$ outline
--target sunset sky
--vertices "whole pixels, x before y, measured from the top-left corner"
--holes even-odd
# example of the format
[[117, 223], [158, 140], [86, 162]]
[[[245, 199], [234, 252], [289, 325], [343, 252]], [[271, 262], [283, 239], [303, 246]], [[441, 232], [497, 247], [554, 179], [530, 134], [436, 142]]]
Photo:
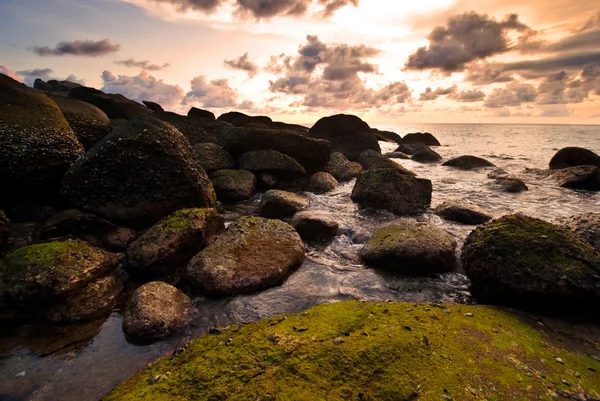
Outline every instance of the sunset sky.
[[112, 93], [121, 93], [137, 101], [152, 100], [175, 112], [186, 113], [191, 106], [209, 109], [217, 114], [232, 110], [268, 115], [278, 120], [311, 125], [320, 117], [341, 112], [359, 115], [373, 126], [391, 126], [404, 123], [553, 123], [600, 124], [600, 6], [589, 0], [497, 0], [479, 1], [425, 0], [409, 1], [371, 0], [0, 0], [0, 71], [31, 85], [36, 78], [73, 80]]

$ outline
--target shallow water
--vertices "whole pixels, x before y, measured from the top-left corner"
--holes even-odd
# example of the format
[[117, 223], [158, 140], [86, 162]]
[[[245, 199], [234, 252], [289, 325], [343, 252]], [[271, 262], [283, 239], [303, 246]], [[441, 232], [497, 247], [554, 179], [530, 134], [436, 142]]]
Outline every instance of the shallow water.
[[[471, 302], [468, 290], [468, 280], [460, 271], [429, 278], [400, 277], [364, 268], [358, 257], [358, 252], [369, 235], [378, 224], [394, 217], [388, 213], [379, 211], [360, 212], [350, 199], [353, 181], [325, 195], [310, 195], [311, 207], [333, 215], [340, 221], [340, 233], [331, 244], [324, 246], [310, 246], [306, 262], [280, 286], [260, 293], [217, 300], [196, 298], [197, 313], [193, 324], [184, 336], [146, 346], [130, 345], [124, 337], [121, 328], [121, 316], [116, 311], [107, 320], [67, 327], [24, 326], [0, 329], [0, 400], [95, 400], [151, 361], [214, 327], [238, 324], [287, 313], [298, 312], [318, 304], [348, 299], [381, 301], [398, 300], [417, 302], [447, 301], [452, 302]], [[433, 182], [433, 207], [449, 199], [464, 199], [477, 205], [497, 216], [517, 211], [548, 220], [558, 217], [588, 212], [600, 212], [600, 194], [561, 189], [551, 182], [543, 181], [532, 175], [522, 174], [524, 168], [544, 168], [556, 150], [566, 146], [583, 146], [600, 154], [600, 127], [594, 126], [446, 125], [420, 126], [384, 127], [402, 134], [417, 131], [431, 131], [444, 146], [434, 149], [445, 158], [468, 154], [484, 157], [525, 181], [530, 190], [520, 194], [499, 193], [490, 187], [487, 171], [466, 172], [444, 167], [399, 160], [401, 164]], [[448, 223], [429, 212], [419, 218], [427, 219], [451, 233], [461, 245], [467, 235], [475, 227]], [[242, 215], [255, 213], [260, 196], [251, 201], [226, 208], [225, 217], [229, 223]], [[383, 152], [393, 151], [396, 145], [381, 142]]]

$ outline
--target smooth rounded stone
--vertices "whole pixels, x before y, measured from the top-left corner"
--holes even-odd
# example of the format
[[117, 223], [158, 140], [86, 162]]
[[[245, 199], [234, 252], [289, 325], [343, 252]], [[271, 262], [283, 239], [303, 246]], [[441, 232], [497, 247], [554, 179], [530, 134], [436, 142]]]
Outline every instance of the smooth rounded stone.
[[395, 214], [402, 215], [413, 215], [422, 213], [431, 204], [432, 188], [432, 184], [430, 180], [418, 178], [404, 174], [396, 169], [379, 169], [375, 170], [366, 170], [359, 176], [351, 194], [351, 199], [362, 207], [368, 207], [378, 209], [386, 209]]
[[228, 229], [189, 262], [186, 275], [191, 285], [206, 294], [211, 295], [228, 295], [258, 291], [279, 284], [296, 267], [301, 264], [305, 256], [305, 247], [300, 237], [293, 227], [279, 220], [274, 220], [257, 217], [244, 217], [231, 224]]
[[188, 112], [187, 116], [190, 117], [202, 118], [205, 119], [214, 120], [216, 119], [215, 114], [207, 110], [201, 109], [194, 107], [192, 107]]
[[262, 217], [278, 219], [292, 216], [300, 210], [308, 207], [310, 203], [309, 199], [305, 196], [281, 190], [269, 190], [262, 196], [259, 213]]
[[567, 147], [558, 151], [549, 162], [549, 169], [561, 169], [580, 166], [593, 166], [600, 167], [600, 156], [590, 150], [579, 147]]
[[402, 218], [383, 224], [376, 229], [369, 240], [362, 249], [360, 253], [362, 259], [367, 265], [405, 274], [427, 275], [452, 271], [456, 264], [455, 252], [458, 242], [448, 233], [427, 222]]
[[402, 159], [407, 160], [411, 158], [407, 155], [401, 152], [396, 151], [394, 152], [389, 152], [384, 154], [384, 156], [389, 158], [392, 159]]
[[218, 120], [227, 122], [237, 127], [245, 126], [249, 124], [258, 124], [270, 127], [273, 122], [270, 117], [264, 116], [250, 116], [240, 112], [232, 111], [234, 112], [228, 112], [223, 114], [218, 117]]
[[499, 168], [495, 168], [495, 169], [488, 173], [487, 178], [491, 179], [506, 178], [510, 174], [503, 169]]
[[136, 276], [147, 278], [174, 273], [179, 266], [189, 258], [199, 252], [218, 231], [224, 228], [224, 219], [214, 208], [205, 208], [203, 209], [185, 209], [178, 211], [163, 219], [146, 231], [127, 248], [127, 267], [129, 272]]
[[410, 133], [403, 137], [401, 143], [409, 145], [418, 144], [422, 144], [428, 146], [441, 146], [440, 142], [433, 135], [429, 133]]
[[159, 104], [155, 102], [143, 100], [142, 103], [151, 110], [157, 112], [162, 112], [164, 111], [163, 107]]
[[339, 184], [337, 180], [330, 174], [325, 172], [318, 172], [310, 177], [309, 182], [309, 187], [310, 191], [316, 194], [320, 194], [328, 192], [334, 190]]
[[257, 184], [258, 188], [268, 190], [277, 188], [278, 184], [278, 180], [277, 177], [272, 174], [268, 173], [259, 173], [261, 174], [257, 174]]
[[193, 306], [188, 296], [176, 288], [164, 282], [156, 281], [145, 284], [138, 288], [133, 294], [129, 300], [123, 316], [123, 331], [130, 340], [142, 342], [151, 342], [167, 338], [185, 329], [189, 324], [193, 316]]
[[377, 138], [371, 131], [369, 125], [358, 117], [353, 115], [348, 115], [340, 114], [320, 119], [311, 129], [308, 135], [317, 138], [327, 140], [331, 145], [331, 151], [341, 153], [352, 161], [356, 161], [364, 150], [371, 149], [380, 153], [381, 151]]
[[51, 92], [53, 89], [52, 85], [51, 85], [44, 81], [38, 78], [34, 81], [34, 83], [33, 88], [42, 91], [47, 92]]
[[62, 193], [69, 203], [77, 208], [103, 217], [110, 221], [131, 228], [146, 228], [176, 210], [193, 207], [212, 207], [216, 201], [216, 196], [211, 183], [204, 171], [197, 161], [188, 142], [183, 135], [171, 125], [150, 117], [138, 117], [131, 120], [124, 126], [108, 135], [70, 168], [63, 181]]
[[359, 176], [363, 169], [360, 163], [354, 162], [349, 161], [342, 153], [336, 152], [332, 152], [330, 158], [323, 171], [331, 174], [336, 180], [341, 181], [348, 181]]
[[194, 146], [200, 143], [215, 143], [220, 144], [220, 137], [224, 136], [226, 131], [231, 129], [231, 125], [221, 121], [211, 120], [206, 118], [185, 116], [170, 112], [158, 112], [153, 114], [154, 117], [171, 124], [181, 132], [188, 140], [191, 145]]
[[467, 155], [451, 159], [443, 163], [442, 166], [454, 167], [463, 170], [473, 170], [481, 168], [496, 167], [495, 165], [485, 159], [474, 156]]
[[374, 134], [378, 140], [393, 143], [400, 144], [402, 139], [401, 136], [394, 132], [376, 129], [372, 127], [371, 132]]
[[245, 170], [237, 170], [227, 169], [225, 170], [221, 170], [211, 173], [209, 177], [212, 183], [218, 199], [221, 202], [237, 202], [250, 199], [256, 190], [257, 186], [256, 176], [252, 172]]
[[10, 236], [11, 225], [10, 221], [6, 215], [1, 209], [0, 212], [0, 250], [6, 247], [8, 244]]
[[395, 169], [401, 173], [407, 175], [416, 176], [416, 174], [400, 165], [400, 164], [393, 161], [376, 151], [372, 150], [366, 150], [360, 154], [358, 161], [362, 166], [364, 170], [381, 169]]
[[600, 256], [592, 246], [569, 231], [547, 222], [520, 214], [502, 217], [476, 229], [467, 238], [462, 250], [461, 260], [467, 275], [471, 281], [471, 292], [479, 302], [494, 304], [506, 304], [518, 307], [526, 307], [539, 306], [553, 312], [555, 306], [566, 307], [587, 307], [591, 305], [597, 305], [600, 300]]
[[588, 242], [600, 253], [600, 213], [584, 213], [586, 214], [574, 215], [576, 216], [563, 217], [556, 219], [556, 224], [566, 229], [571, 231]]
[[493, 182], [493, 187], [501, 191], [509, 193], [517, 193], [529, 190], [527, 186], [523, 181], [518, 178], [508, 176], [510, 177], [504, 177], [498, 178]]
[[207, 173], [210, 173], [218, 170], [229, 169], [236, 169], [236, 163], [233, 157], [228, 152], [218, 145], [214, 143], [200, 143], [192, 146], [192, 148], [197, 159], [200, 164]]
[[596, 191], [600, 191], [600, 168], [593, 166], [579, 166], [577, 167], [573, 167], [556, 170], [551, 170], [551, 174], [548, 178], [555, 180], [560, 187], [574, 189]]
[[492, 216], [487, 213], [476, 205], [459, 201], [453, 200], [451, 201], [446, 201], [435, 208], [435, 214], [447, 220], [469, 225], [477, 225], [485, 223], [492, 219]]
[[429, 148], [427, 148], [419, 151], [412, 156], [411, 160], [422, 163], [434, 163], [442, 161], [442, 156], [436, 152]]
[[407, 155], [411, 156], [417, 153], [422, 150], [428, 149], [429, 148], [427, 145], [419, 143], [409, 144], [405, 144], [401, 143], [397, 149], [396, 148], [395, 152], [400, 152]]
[[306, 241], [316, 241], [329, 242], [335, 237], [339, 228], [339, 225], [336, 219], [331, 215], [315, 210], [304, 210], [295, 214], [292, 219], [291, 224], [296, 230], [302, 239]]
[[0, 73], [0, 187], [2, 191], [0, 203], [8, 203], [12, 200], [33, 199], [48, 199], [56, 196], [65, 173], [71, 164], [84, 153], [84, 149], [73, 132], [56, 103], [40, 92], [30, 88]]
[[81, 86], [69, 90], [68, 98], [80, 100], [94, 105], [104, 112], [110, 119], [119, 119], [123, 118], [128, 120], [136, 116], [143, 116], [153, 113], [152, 110], [141, 104], [131, 100], [120, 94], [107, 94], [97, 89]]
[[247, 170], [256, 174], [263, 173], [270, 173], [281, 179], [288, 180], [292, 180], [301, 176], [306, 175], [306, 170], [294, 159], [287, 155], [277, 151], [268, 149], [270, 150], [264, 150], [247, 152], [241, 155], [238, 159], [238, 167], [243, 170]]

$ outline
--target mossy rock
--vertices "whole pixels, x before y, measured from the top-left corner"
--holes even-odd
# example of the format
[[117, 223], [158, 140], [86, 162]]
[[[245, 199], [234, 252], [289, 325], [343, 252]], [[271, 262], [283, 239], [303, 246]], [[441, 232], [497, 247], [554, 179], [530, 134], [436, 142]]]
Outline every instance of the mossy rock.
[[315, 307], [302, 314], [270, 319], [198, 338], [183, 349], [153, 364], [116, 388], [105, 397], [105, 401], [162, 400], [332, 400], [405, 400], [557, 400], [556, 394], [571, 394], [589, 400], [600, 398], [600, 362], [555, 340], [509, 311], [491, 307], [442, 304], [436, 306], [402, 303], [361, 303], [353, 301]]
[[600, 253], [600, 213], [585, 213], [578, 215], [558, 218], [555, 223], [566, 229], [571, 231], [588, 242]]
[[259, 212], [260, 216], [269, 218], [280, 219], [293, 216], [297, 212], [309, 206], [310, 202], [306, 196], [293, 193], [281, 190], [268, 190], [263, 196], [261, 200]]
[[205, 118], [190, 116], [184, 116], [171, 112], [157, 112], [152, 115], [154, 117], [171, 124], [177, 128], [188, 140], [192, 146], [201, 143], [220, 143], [220, 138], [232, 126], [226, 122], [212, 120]]
[[339, 184], [337, 180], [330, 174], [326, 172], [319, 172], [312, 175], [309, 180], [308, 187], [310, 191], [316, 194], [321, 194], [332, 191], [337, 188]]
[[374, 150], [366, 150], [359, 155], [358, 161], [362, 166], [364, 170], [385, 169], [394, 169], [399, 171], [400, 173], [413, 176], [417, 176], [415, 173], [407, 169], [378, 152]]
[[352, 162], [347, 159], [342, 153], [337, 152], [333, 152], [330, 157], [330, 159], [326, 166], [325, 165], [324, 171], [331, 174], [335, 178], [339, 181], [348, 181], [359, 176], [363, 169], [360, 163], [356, 162]]
[[218, 170], [229, 169], [236, 169], [236, 163], [233, 157], [225, 150], [215, 143], [200, 143], [193, 146], [192, 148], [198, 161], [207, 173], [210, 173]]
[[219, 201], [224, 203], [231, 202], [237, 202], [250, 199], [254, 193], [257, 187], [257, 181], [256, 177], [252, 172], [245, 170], [240, 170], [226, 169], [216, 171], [210, 174], [210, 178]]
[[308, 241], [327, 242], [332, 240], [336, 235], [339, 228], [339, 224], [335, 216], [318, 210], [304, 210], [295, 214], [291, 222], [291, 224], [296, 230], [303, 240]]
[[600, 168], [596, 166], [587, 165], [585, 166], [570, 167], [558, 170], [550, 170], [549, 178], [555, 180], [558, 184], [560, 186], [564, 188], [595, 191], [600, 191]]
[[435, 214], [436, 214], [446, 220], [457, 222], [463, 224], [472, 225], [476, 225], [485, 223], [492, 219], [492, 216], [487, 213], [482, 209], [473, 204], [471, 204], [463, 201], [452, 200], [444, 202], [435, 208]]
[[267, 127], [271, 126], [273, 122], [271, 118], [267, 116], [250, 116], [240, 112], [234, 111], [221, 114], [217, 120], [227, 122], [237, 127], [245, 126], [249, 124], [253, 124], [262, 125]]
[[150, 109], [143, 105], [127, 98], [120, 94], [108, 94], [94, 88], [78, 86], [68, 90], [68, 98], [80, 100], [94, 105], [103, 111], [110, 119], [119, 119], [124, 118], [128, 120], [136, 116], [141, 116], [153, 113]]
[[306, 175], [306, 171], [294, 158], [274, 150], [269, 149], [257, 151], [247, 152], [241, 155], [238, 160], [238, 167], [243, 170], [247, 170], [256, 174], [261, 173], [270, 173], [281, 179], [290, 180]]
[[201, 109], [194, 107], [193, 107], [188, 111], [187, 116], [189, 117], [202, 118], [210, 120], [214, 120], [216, 119], [215, 114], [207, 110]]

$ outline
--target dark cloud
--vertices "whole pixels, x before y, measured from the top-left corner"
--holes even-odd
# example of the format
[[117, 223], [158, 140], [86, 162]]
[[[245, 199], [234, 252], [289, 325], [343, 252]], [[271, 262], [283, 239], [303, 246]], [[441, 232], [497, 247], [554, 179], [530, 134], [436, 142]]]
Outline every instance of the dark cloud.
[[224, 60], [224, 64], [228, 67], [237, 70], [245, 71], [251, 79], [258, 73], [258, 67], [254, 62], [250, 61], [248, 53], [246, 53], [239, 57], [232, 60]]
[[466, 69], [466, 76], [464, 80], [476, 86], [487, 85], [494, 83], [501, 83], [510, 82], [513, 80], [512, 73], [504, 70], [504, 66], [500, 64], [495, 64], [484, 62], [475, 62], [468, 65]]
[[485, 99], [485, 93], [477, 89], [473, 89], [475, 90], [470, 90], [458, 92], [451, 93], [448, 97], [453, 100], [460, 102], [476, 102], [481, 101]]
[[534, 85], [528, 84], [513, 83], [508, 85], [503, 89], [497, 88], [488, 96], [484, 105], [488, 108], [502, 108], [508, 106], [519, 106], [524, 103], [530, 103], [535, 101], [538, 95], [536, 87]]
[[47, 46], [41, 47], [34, 47], [32, 51], [41, 56], [60, 56], [69, 55], [93, 57], [97, 57], [116, 52], [120, 49], [121, 45], [111, 43], [109, 39], [104, 39], [99, 41], [85, 40], [79, 40], [71, 42], [60, 42], [54, 49]]
[[590, 89], [579, 80], [571, 77], [564, 71], [548, 76], [538, 87], [538, 98], [537, 103], [542, 105], [551, 104], [565, 104], [580, 103], [584, 101], [588, 96]]
[[[503, 71], [528, 72], [540, 73], [555, 72], [563, 70], [577, 70], [582, 68], [586, 65], [596, 63], [600, 63], [600, 52], [585, 52], [587, 53], [565, 54], [567, 55], [560, 54], [534, 60], [528, 60], [503, 64], [502, 67]], [[530, 77], [533, 78], [540, 76], [535, 74]]]
[[133, 68], [140, 68], [144, 70], [153, 71], [159, 71], [167, 68], [171, 65], [168, 63], [161, 65], [153, 64], [148, 61], [137, 61], [132, 58], [125, 60], [114, 61], [115, 64]]
[[191, 10], [200, 11], [206, 13], [211, 13], [215, 11], [219, 7], [227, 2], [223, 0], [153, 0], [154, 2], [161, 3], [166, 3], [170, 4], [175, 5], [180, 12], [185, 12]]
[[116, 75], [109, 71], [104, 71], [102, 77], [104, 84], [101, 90], [108, 93], [119, 93], [133, 100], [140, 102], [147, 100], [161, 104], [165, 108], [170, 109], [178, 105], [181, 101], [184, 95], [183, 89], [177, 85], [170, 85], [161, 80], [155, 78], [146, 71], [142, 71], [139, 75], [135, 76]]
[[183, 105], [197, 104], [205, 108], [227, 108], [236, 106], [240, 94], [234, 89], [229, 86], [228, 80], [222, 79], [207, 81], [205, 76], [201, 75], [192, 79], [191, 84], [191, 91], [187, 93], [182, 103]]
[[447, 88], [438, 88], [434, 90], [430, 87], [426, 88], [426, 90], [420, 94], [419, 101], [432, 101], [437, 99], [438, 97], [448, 95], [456, 92], [458, 86], [454, 85]]

